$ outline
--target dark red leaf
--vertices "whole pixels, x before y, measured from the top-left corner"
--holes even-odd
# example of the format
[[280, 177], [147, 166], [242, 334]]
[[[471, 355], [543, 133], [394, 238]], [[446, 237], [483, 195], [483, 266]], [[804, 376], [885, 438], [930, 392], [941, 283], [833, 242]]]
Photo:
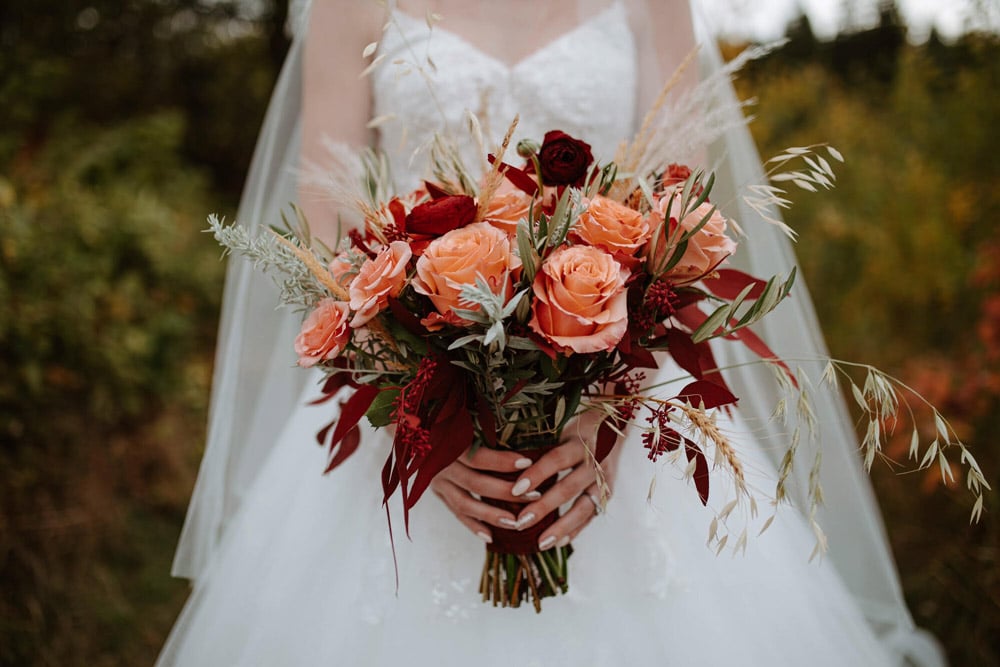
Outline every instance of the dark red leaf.
[[450, 196], [451, 193], [446, 191], [436, 184], [425, 180], [424, 182], [425, 188], [431, 198], [435, 200]]
[[594, 454], [598, 463], [602, 462], [613, 450], [618, 441], [619, 435], [615, 428], [617, 427], [620, 431], [625, 425], [620, 409], [615, 416], [608, 416], [601, 423], [598, 429]]
[[680, 310], [706, 299], [706, 295], [702, 291], [694, 289], [678, 289], [676, 292], [676, 300], [672, 304], [676, 310]]
[[[351, 386], [356, 387], [360, 386], [353, 378], [352, 374], [345, 372], [338, 372], [332, 374], [327, 377], [321, 390], [322, 396], [308, 403], [310, 405], [319, 405], [327, 402], [332, 399], [341, 388], [345, 386]], [[345, 367], [347, 362], [341, 358], [335, 359], [335, 365]]]
[[384, 495], [383, 500], [383, 504], [387, 504], [392, 494], [399, 485], [399, 476], [395, 464], [393, 452], [391, 450], [382, 469], [382, 482]]
[[703, 285], [712, 293], [722, 298], [731, 300], [735, 299], [746, 286], [753, 285], [753, 289], [749, 293], [748, 298], [755, 299], [759, 297], [767, 283], [750, 275], [734, 269], [718, 269], [713, 277], [707, 277], [702, 280]]
[[[343, 402], [337, 424], [329, 444], [332, 453], [334, 448], [341, 443], [352, 429], [356, 431], [356, 426], [368, 409], [376, 396], [380, 391], [378, 387], [373, 385], [361, 385], [350, 398]], [[341, 462], [346, 458], [338, 455], [333, 458]], [[354, 451], [353, 449], [348, 454]]]
[[700, 407], [707, 410], [722, 406], [736, 403], [739, 399], [726, 388], [708, 380], [697, 380], [684, 387], [676, 397], [695, 407]]
[[[517, 168], [507, 163], [501, 163], [500, 172], [516, 187], [520, 189], [530, 196], [535, 196], [538, 191], [538, 185], [536, 180], [525, 171]], [[487, 156], [491, 165], [495, 163], [496, 159], [494, 155], [491, 154]]]
[[684, 437], [685, 451], [688, 461], [694, 460], [696, 461], [693, 479], [701, 501], [703, 505], [707, 505], [709, 497], [709, 471], [706, 457], [703, 452], [696, 443]]
[[697, 379], [701, 379], [703, 375], [701, 364], [701, 354], [697, 346], [693, 341], [690, 334], [677, 328], [668, 328], [664, 334], [670, 355], [679, 366]]
[[[442, 410], [442, 414], [448, 414], [447, 418], [435, 422], [430, 428], [430, 451], [421, 463], [414, 482], [404, 502], [404, 516], [408, 516], [408, 511], [418, 501], [433, 479], [439, 472], [453, 463], [472, 444], [474, 429], [473, 421], [470, 413], [464, 406], [459, 409], [451, 410]], [[464, 396], [459, 399], [459, 391], [464, 395], [464, 390], [460, 390], [453, 393], [454, 400], [464, 402]]]
[[[650, 351], [638, 345], [630, 346], [628, 351], [623, 350], [621, 345], [619, 345], [619, 353], [623, 361], [632, 368], [638, 368], [657, 369], [658, 365], [654, 356]], [[622, 339], [625, 340], [627, 336]]]
[[337, 420], [335, 419], [322, 428], [315, 436], [317, 441], [320, 446], [325, 446], [327, 438], [330, 432], [337, 423]]
[[360, 431], [356, 425], [347, 432], [340, 444], [335, 455], [331, 459], [323, 474], [329, 473], [349, 458], [357, 449], [360, 443]]

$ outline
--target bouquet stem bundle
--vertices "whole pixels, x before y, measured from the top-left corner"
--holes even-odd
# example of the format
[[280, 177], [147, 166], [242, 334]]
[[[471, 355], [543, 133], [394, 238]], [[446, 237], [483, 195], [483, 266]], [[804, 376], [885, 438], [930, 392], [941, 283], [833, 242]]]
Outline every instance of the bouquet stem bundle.
[[[492, 602], [493, 606], [518, 607], [527, 600], [532, 603], [536, 611], [540, 613], [542, 599], [568, 591], [568, 559], [572, 552], [570, 545], [552, 547], [543, 551], [538, 549], [539, 537], [560, 517], [557, 509], [544, 517], [534, 525], [523, 530], [496, 528], [492, 530], [493, 541], [486, 546], [486, 556], [480, 583], [480, 590], [484, 602]], [[483, 498], [487, 504], [518, 514], [523, 505], [517, 502]], [[555, 445], [518, 452], [536, 462]], [[553, 475], [535, 488], [543, 494], [555, 484], [557, 477]], [[496, 478], [514, 482], [520, 473], [493, 473]]]

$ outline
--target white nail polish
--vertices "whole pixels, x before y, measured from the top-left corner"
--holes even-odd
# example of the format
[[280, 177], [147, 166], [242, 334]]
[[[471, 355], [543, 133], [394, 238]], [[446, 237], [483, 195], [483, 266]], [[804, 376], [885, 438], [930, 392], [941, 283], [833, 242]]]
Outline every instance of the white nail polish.
[[515, 468], [522, 470], [531, 467], [532, 463], [531, 459], [527, 458], [519, 458], [514, 463]]
[[525, 499], [533, 501], [540, 499], [542, 495], [539, 491], [531, 491], [524, 494]]
[[570, 537], [567, 535], [562, 538], [557, 542], [556, 546], [559, 547], [564, 547], [568, 545], [570, 541]]
[[551, 547], [556, 540], [556, 536], [552, 535], [544, 539], [539, 542], [539, 549], [544, 551]]
[[529, 524], [535, 519], [535, 514], [530, 512], [521, 517], [518, 521], [518, 528], [520, 529], [527, 526]]
[[499, 519], [498, 523], [505, 527], [513, 529], [517, 529], [519, 526], [517, 521], [505, 517]]
[[480, 531], [475, 534], [487, 544], [492, 543], [492, 537], [488, 533]]
[[526, 492], [531, 483], [531, 480], [527, 478], [523, 478], [516, 483], [511, 490], [511, 494], [514, 496], [519, 496]]

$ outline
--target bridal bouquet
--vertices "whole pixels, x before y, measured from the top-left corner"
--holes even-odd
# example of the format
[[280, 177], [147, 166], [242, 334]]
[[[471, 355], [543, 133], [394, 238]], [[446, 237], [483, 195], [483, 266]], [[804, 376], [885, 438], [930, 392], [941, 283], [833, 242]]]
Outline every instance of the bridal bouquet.
[[[740, 494], [748, 495], [738, 450], [715, 425], [712, 411], [738, 402], [720, 373], [708, 341], [720, 337], [748, 347], [794, 386], [797, 376], [749, 329], [789, 295], [795, 274], [761, 279], [725, 266], [737, 246], [733, 226], [712, 203], [713, 176], [698, 168], [666, 163], [638, 173], [627, 149], [609, 164], [596, 164], [586, 141], [553, 129], [540, 142], [522, 141], [517, 147], [520, 166], [504, 161], [515, 121], [482, 179], [475, 179], [443, 141], [433, 153], [434, 177], [412, 192], [393, 193], [383, 162], [372, 152], [361, 157], [362, 179], [342, 179], [341, 202], [350, 203], [364, 221], [331, 249], [312, 236], [300, 212], [284, 232], [251, 239], [242, 228], [209, 221], [221, 244], [282, 273], [282, 300], [308, 312], [294, 345], [300, 367], [320, 367], [328, 374], [321, 401], [343, 396], [337, 417], [316, 436], [329, 451], [328, 472], [343, 463], [360, 446], [359, 420], [395, 430], [380, 480], [386, 504], [397, 493], [401, 498], [405, 521], [436, 475], [473, 447], [514, 450], [534, 460], [559, 443], [567, 423], [587, 409], [601, 417], [589, 451], [596, 466], [609, 454], [626, 426], [639, 430], [650, 460], [667, 456], [682, 466], [703, 503], [709, 501], [709, 459], [728, 470]], [[481, 574], [482, 599], [511, 607], [529, 599], [538, 611], [542, 598], [566, 591], [569, 544], [539, 551], [538, 536], [558, 518], [555, 512], [526, 531], [495, 529]], [[877, 452], [878, 436], [897, 404], [890, 379], [873, 371], [863, 388], [851, 387], [877, 427], [864, 444]], [[657, 368], [657, 355], [669, 355], [691, 378], [678, 392], [643, 387], [643, 369]], [[791, 151], [815, 168], [795, 178], [833, 179], [827, 160], [806, 150]], [[972, 457], [957, 443], [969, 468], [970, 488], [977, 493], [984, 483]], [[928, 448], [931, 464], [951, 440], [942, 419], [944, 440]], [[777, 501], [794, 452], [791, 445], [778, 479]]]
[[[681, 427], [701, 429], [739, 476], [738, 456], [714, 427], [707, 411], [737, 402], [717, 369], [708, 340], [719, 336], [741, 341], [766, 359], [782, 364], [749, 328], [788, 295], [795, 275], [762, 280], [723, 266], [737, 244], [727, 233], [728, 222], [711, 202], [712, 177], [678, 164], [665, 165], [638, 184], [618, 178], [618, 164], [595, 165], [588, 143], [556, 130], [547, 133], [540, 145], [523, 141], [517, 150], [527, 160], [521, 168], [502, 161], [513, 127], [486, 177], [477, 184], [461, 166], [451, 173], [439, 167], [457, 160], [437, 160], [437, 179], [412, 192], [377, 196], [391, 191], [376, 157], [368, 156], [365, 180], [368, 196], [354, 200], [365, 222], [332, 250], [312, 238], [302, 216], [289, 225], [291, 234], [253, 241], [213, 218], [211, 225], [221, 243], [261, 261], [267, 256], [286, 273], [284, 300], [309, 310], [294, 345], [301, 367], [319, 366], [329, 374], [323, 390], [328, 400], [346, 386], [354, 390], [343, 402], [338, 417], [316, 436], [330, 451], [328, 472], [346, 460], [359, 446], [358, 422], [365, 416], [374, 427], [394, 426], [395, 436], [381, 478], [385, 501], [398, 491], [406, 517], [436, 475], [471, 447], [508, 448], [535, 459], [560, 442], [563, 429], [582, 409], [599, 410], [603, 416], [591, 453], [596, 464], [608, 455], [622, 430], [646, 408], [643, 441], [653, 461], [668, 452], [682, 452], [703, 503], [708, 499], [708, 461], [703, 447]], [[554, 513], [527, 531], [495, 529], [481, 580], [484, 599], [511, 606], [566, 591], [569, 545], [538, 552], [537, 537], [557, 519]], [[641, 394], [642, 368], [656, 368], [655, 352], [667, 352], [693, 379], [671, 397]]]

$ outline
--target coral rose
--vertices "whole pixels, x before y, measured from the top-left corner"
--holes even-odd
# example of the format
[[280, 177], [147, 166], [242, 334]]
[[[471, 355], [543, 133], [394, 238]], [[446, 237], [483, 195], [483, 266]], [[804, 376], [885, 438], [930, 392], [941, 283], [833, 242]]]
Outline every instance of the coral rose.
[[571, 237], [576, 241], [602, 249], [611, 254], [621, 263], [629, 268], [634, 268], [638, 262], [634, 257], [637, 251], [644, 247], [651, 234], [651, 229], [648, 219], [637, 211], [604, 196], [597, 196], [590, 200], [585, 211], [580, 217], [571, 232]]
[[[680, 284], [694, 282], [708, 274], [724, 262], [736, 249], [736, 243], [726, 235], [727, 223], [724, 216], [716, 209], [702, 228], [688, 240], [687, 248], [681, 258], [664, 276], [668, 278], [675, 284]], [[712, 204], [704, 203], [692, 211], [679, 222], [672, 218], [670, 222], [670, 234], [678, 236], [696, 227], [712, 208]], [[660, 264], [673, 248], [666, 249], [662, 240], [655, 252], [656, 264]], [[660, 216], [665, 214], [669, 198], [665, 197], [658, 202], [657, 210]], [[676, 231], [679, 224], [680, 232]]]
[[350, 308], [356, 312], [350, 326], [356, 328], [364, 325], [388, 305], [388, 299], [399, 295], [406, 282], [408, 264], [412, 256], [412, 252], [408, 244], [402, 241], [393, 241], [379, 252], [374, 259], [366, 260], [349, 286]]
[[339, 355], [350, 340], [351, 330], [349, 326], [350, 309], [347, 303], [330, 298], [322, 300], [304, 321], [294, 343], [295, 352], [299, 356], [298, 365], [306, 368], [314, 366], [319, 361], [332, 359]]
[[429, 297], [437, 312], [422, 322], [431, 329], [439, 328], [444, 323], [462, 326], [467, 322], [453, 313], [455, 308], [475, 310], [473, 305], [460, 303], [459, 295], [463, 286], [475, 284], [477, 276], [481, 276], [490, 286], [494, 293], [510, 296], [512, 285], [510, 274], [512, 270], [520, 267], [520, 260], [512, 253], [510, 240], [505, 233], [485, 222], [478, 222], [452, 231], [440, 237], [429, 244], [417, 262], [413, 283], [414, 290]]
[[506, 180], [503, 186], [493, 195], [483, 219], [490, 224], [502, 230], [510, 236], [516, 235], [516, 229], [519, 221], [528, 218], [531, 198], [522, 191], [509, 184]]
[[360, 251], [354, 247], [350, 247], [336, 255], [328, 266], [328, 270], [335, 281], [346, 289], [357, 275], [359, 266], [367, 257]]
[[562, 352], [590, 353], [612, 350], [625, 334], [627, 327], [627, 293], [623, 287], [629, 274], [608, 252], [590, 246], [571, 246], [558, 248], [544, 262], [535, 278], [533, 289], [536, 298], [532, 304], [533, 315], [528, 325]]
[[677, 186], [682, 186], [692, 174], [691, 170], [688, 166], [671, 163], [667, 168], [662, 178], [662, 183], [665, 188], [671, 188]]

